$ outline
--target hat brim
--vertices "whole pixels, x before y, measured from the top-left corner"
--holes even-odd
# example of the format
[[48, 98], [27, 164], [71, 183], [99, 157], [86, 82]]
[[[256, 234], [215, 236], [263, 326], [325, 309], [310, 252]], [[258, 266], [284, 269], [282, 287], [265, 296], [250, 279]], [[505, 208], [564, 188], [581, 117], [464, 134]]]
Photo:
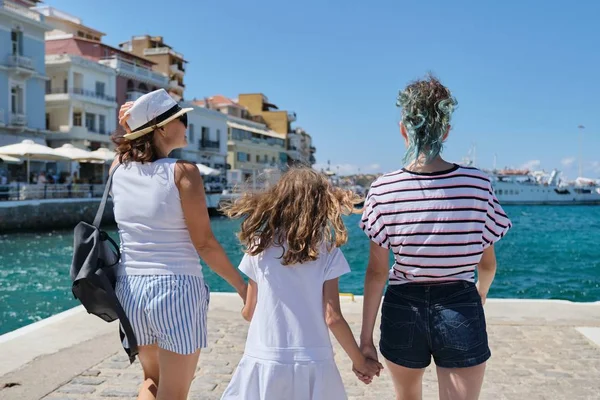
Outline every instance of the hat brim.
[[138, 138], [161, 127], [178, 118], [182, 115], [188, 112], [193, 110], [193, 108], [184, 108], [179, 111], [166, 119], [155, 125], [139, 130], [128, 133], [123, 136], [126, 140], [133, 140]]

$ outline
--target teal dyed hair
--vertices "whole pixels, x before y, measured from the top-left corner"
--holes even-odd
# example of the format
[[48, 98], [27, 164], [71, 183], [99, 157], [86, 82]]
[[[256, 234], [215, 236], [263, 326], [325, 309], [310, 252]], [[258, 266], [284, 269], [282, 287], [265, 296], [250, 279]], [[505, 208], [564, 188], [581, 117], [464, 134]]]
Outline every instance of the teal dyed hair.
[[442, 83], [430, 74], [426, 79], [416, 81], [408, 85], [404, 90], [399, 92], [396, 105], [401, 108], [402, 123], [406, 129], [408, 136], [408, 146], [404, 159], [404, 164], [409, 164], [424, 155], [426, 164], [432, 161], [442, 152], [444, 136], [450, 125], [451, 117], [458, 103], [449, 90], [441, 84]]

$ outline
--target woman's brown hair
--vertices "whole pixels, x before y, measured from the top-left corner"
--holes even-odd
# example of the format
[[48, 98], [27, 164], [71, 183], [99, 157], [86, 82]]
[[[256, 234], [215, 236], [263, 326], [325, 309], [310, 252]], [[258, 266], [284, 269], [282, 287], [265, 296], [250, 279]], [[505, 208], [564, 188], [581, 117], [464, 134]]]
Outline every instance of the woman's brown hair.
[[143, 163], [156, 161], [157, 157], [157, 152], [153, 143], [154, 133], [155, 131], [150, 132], [138, 138], [130, 141], [123, 136], [125, 133], [121, 127], [114, 132], [111, 138], [116, 147], [115, 151], [116, 151], [120, 163], [125, 164], [129, 162], [138, 162]]
[[238, 237], [249, 255], [257, 255], [272, 246], [283, 247], [282, 265], [300, 264], [318, 259], [320, 246], [325, 242], [330, 250], [347, 242], [347, 231], [341, 216], [360, 211], [354, 207], [361, 199], [353, 192], [334, 187], [325, 175], [307, 167], [294, 167], [283, 174], [278, 183], [262, 192], [256, 193], [249, 192], [233, 203], [221, 208], [229, 218], [244, 218]]

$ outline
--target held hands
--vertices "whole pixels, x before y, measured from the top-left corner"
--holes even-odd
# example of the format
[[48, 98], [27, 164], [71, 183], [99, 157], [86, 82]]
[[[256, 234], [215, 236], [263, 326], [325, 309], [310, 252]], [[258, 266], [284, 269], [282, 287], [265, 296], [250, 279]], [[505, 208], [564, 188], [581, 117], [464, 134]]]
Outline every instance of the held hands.
[[383, 365], [378, 362], [378, 357], [377, 352], [373, 344], [365, 345], [361, 344], [360, 348], [362, 353], [364, 357], [364, 362], [353, 364], [353, 371], [359, 380], [366, 384], [370, 384], [374, 376], [380, 376], [380, 373], [383, 369]]
[[379, 376], [383, 366], [376, 360], [368, 358], [364, 358], [364, 360], [360, 363], [353, 365], [353, 371], [359, 380], [366, 384], [370, 384], [374, 376]]

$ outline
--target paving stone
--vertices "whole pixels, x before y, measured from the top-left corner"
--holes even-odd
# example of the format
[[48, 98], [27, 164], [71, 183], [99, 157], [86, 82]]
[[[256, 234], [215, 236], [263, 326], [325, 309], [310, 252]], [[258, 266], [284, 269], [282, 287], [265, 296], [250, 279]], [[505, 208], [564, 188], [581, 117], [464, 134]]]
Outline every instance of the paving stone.
[[96, 388], [89, 386], [76, 385], [72, 384], [68, 384], [59, 388], [57, 391], [63, 393], [85, 394], [89, 393], [93, 393], [96, 389]]
[[101, 384], [107, 380], [104, 378], [93, 377], [83, 376], [79, 376], [74, 378], [71, 382], [73, 384], [88, 385], [92, 385], [96, 386]]
[[81, 373], [81, 376], [96, 376], [100, 375], [101, 371], [99, 370], [88, 370]]
[[125, 369], [129, 367], [131, 363], [127, 362], [119, 362], [107, 361], [109, 362], [105, 362], [99, 366], [103, 369]]
[[121, 398], [137, 398], [138, 394], [138, 390], [126, 389], [121, 389], [109, 388], [104, 390], [99, 394], [103, 397], [114, 398], [114, 397]]

